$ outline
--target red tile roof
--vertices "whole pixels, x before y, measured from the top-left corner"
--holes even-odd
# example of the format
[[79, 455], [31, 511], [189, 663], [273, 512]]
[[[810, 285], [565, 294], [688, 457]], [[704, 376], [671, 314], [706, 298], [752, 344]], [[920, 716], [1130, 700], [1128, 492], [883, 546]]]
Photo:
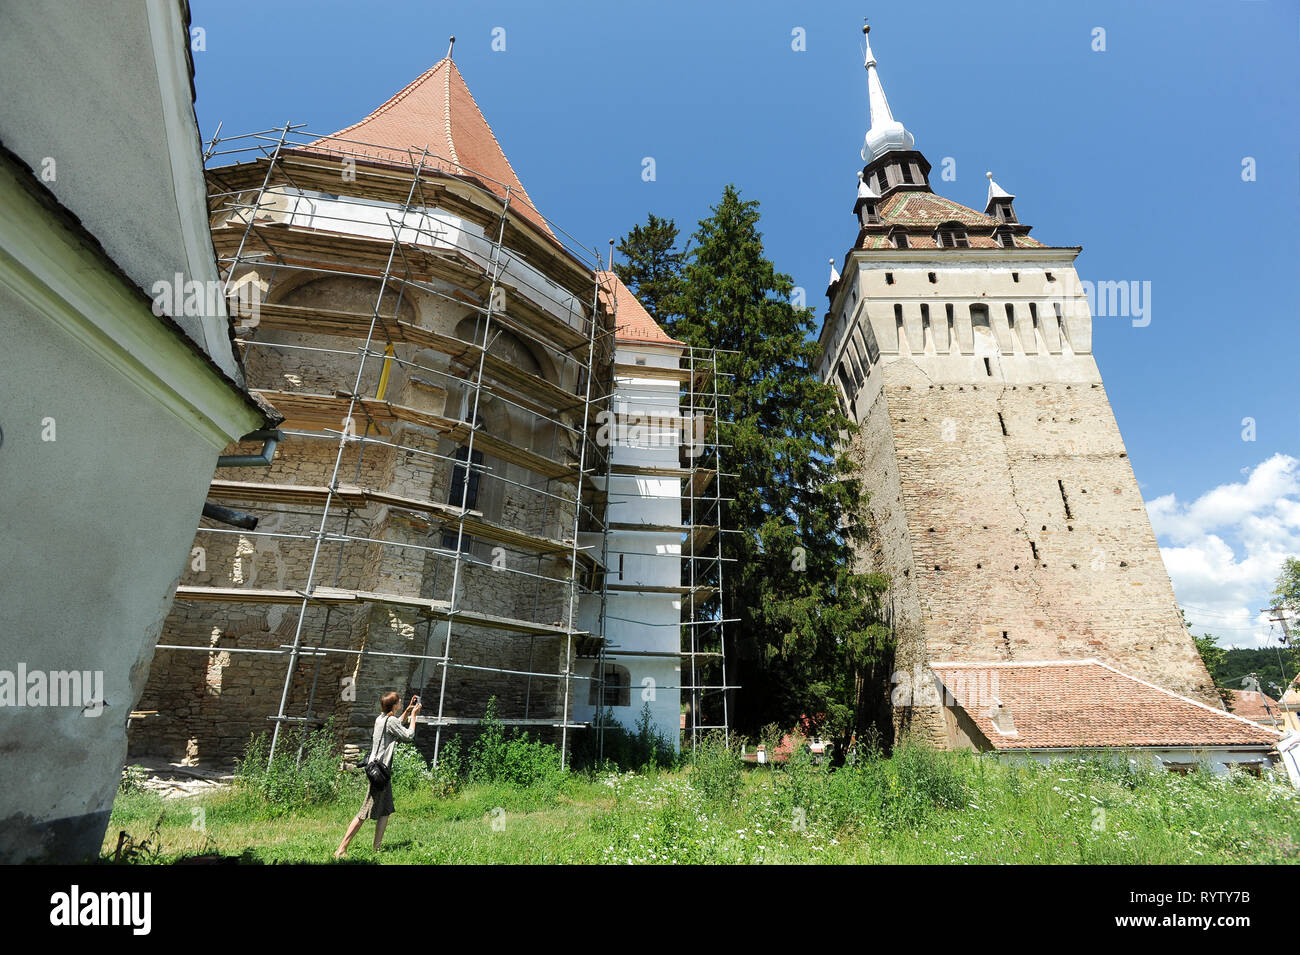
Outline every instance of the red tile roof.
[[[987, 663], [938, 662], [930, 667], [995, 750], [1157, 747], [1274, 746], [1283, 734], [1137, 679], [1095, 659], [1070, 661]], [[1014, 728], [1014, 734], [999, 732], [992, 717], [999, 702]]]
[[444, 58], [360, 121], [313, 143], [312, 147], [332, 147], [341, 152], [409, 166], [426, 146], [431, 154], [425, 166], [478, 179], [493, 193], [503, 199], [509, 186], [512, 208], [551, 238], [555, 238], [511, 166], [453, 60]]
[[607, 308], [613, 310], [616, 316], [616, 340], [621, 341], [637, 342], [675, 346], [685, 346], [682, 342], [672, 338], [663, 330], [614, 272], [601, 270], [597, 272], [601, 298]]
[[1258, 722], [1272, 722], [1281, 720], [1282, 712], [1279, 702], [1259, 691], [1249, 690], [1233, 690], [1230, 704], [1235, 715]]
[[[908, 234], [909, 247], [920, 249], [939, 248], [931, 233], [941, 224], [954, 221], [967, 226], [970, 248], [1001, 248], [991, 231], [1003, 223], [997, 219], [930, 192], [902, 191], [891, 194], [880, 202], [877, 210], [883, 224], [902, 226]], [[887, 236], [878, 233], [864, 235], [859, 248], [868, 249], [893, 248]], [[1014, 238], [1017, 248], [1043, 248], [1043, 244], [1027, 235], [1016, 234]]]

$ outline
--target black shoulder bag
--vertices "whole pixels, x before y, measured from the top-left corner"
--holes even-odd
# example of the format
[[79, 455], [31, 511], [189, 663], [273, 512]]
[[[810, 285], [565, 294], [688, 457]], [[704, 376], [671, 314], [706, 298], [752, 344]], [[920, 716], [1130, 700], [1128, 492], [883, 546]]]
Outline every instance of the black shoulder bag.
[[380, 744], [370, 755], [365, 766], [366, 775], [372, 784], [377, 787], [382, 787], [388, 785], [391, 773], [389, 768], [384, 766], [382, 762], [378, 757], [382, 750], [386, 735], [387, 721], [386, 716], [383, 730], [380, 735]]

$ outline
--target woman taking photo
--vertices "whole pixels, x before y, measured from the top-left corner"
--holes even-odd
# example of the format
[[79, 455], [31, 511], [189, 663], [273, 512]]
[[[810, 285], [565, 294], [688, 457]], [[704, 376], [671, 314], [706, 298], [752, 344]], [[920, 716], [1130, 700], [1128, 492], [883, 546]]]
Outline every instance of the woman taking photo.
[[369, 790], [361, 808], [350, 824], [340, 845], [334, 854], [334, 858], [343, 858], [349, 844], [364, 821], [369, 818], [375, 819], [374, 850], [379, 851], [388, 818], [395, 810], [392, 796], [391, 771], [394, 748], [398, 740], [413, 741], [415, 733], [415, 721], [422, 707], [418, 696], [413, 696], [400, 718], [396, 716], [396, 708], [400, 703], [400, 694], [390, 691], [381, 698], [381, 715], [376, 719], [372, 736], [372, 746], [366, 762]]

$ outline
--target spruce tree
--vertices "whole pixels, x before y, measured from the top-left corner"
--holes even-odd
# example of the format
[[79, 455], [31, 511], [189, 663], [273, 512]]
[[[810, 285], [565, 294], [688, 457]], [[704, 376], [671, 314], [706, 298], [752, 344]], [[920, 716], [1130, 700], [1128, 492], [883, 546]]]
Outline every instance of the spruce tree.
[[683, 253], [677, 248], [678, 230], [672, 219], [662, 219], [651, 213], [645, 226], [635, 226], [616, 248], [626, 261], [615, 264], [614, 270], [621, 281], [634, 293], [650, 315], [672, 335], [673, 316], [670, 303], [679, 291]]
[[[888, 670], [893, 660], [888, 627], [880, 620], [880, 597], [887, 583], [880, 575], [856, 573], [851, 541], [859, 531], [864, 494], [837, 446], [856, 426], [842, 414], [831, 385], [818, 381], [812, 369], [818, 355], [813, 312], [789, 304], [793, 283], [764, 256], [757, 201], [743, 201], [734, 186], [728, 186], [711, 216], [700, 222], [676, 292], [659, 300], [661, 316], [672, 313], [672, 334], [692, 347], [721, 350], [719, 370], [731, 395], [721, 409], [722, 468], [737, 477], [722, 476], [723, 526], [735, 532], [724, 534], [723, 617], [739, 621], [728, 625], [727, 683], [742, 687], [732, 698], [731, 722], [737, 731], [752, 735], [770, 721], [788, 728], [804, 715], [818, 721], [823, 732], [845, 739], [877, 731], [888, 740]], [[630, 249], [665, 220], [652, 219], [644, 230], [634, 229], [624, 243]], [[720, 700], [710, 698], [701, 722], [716, 723]], [[629, 274], [639, 279], [635, 263], [645, 258], [629, 261]]]

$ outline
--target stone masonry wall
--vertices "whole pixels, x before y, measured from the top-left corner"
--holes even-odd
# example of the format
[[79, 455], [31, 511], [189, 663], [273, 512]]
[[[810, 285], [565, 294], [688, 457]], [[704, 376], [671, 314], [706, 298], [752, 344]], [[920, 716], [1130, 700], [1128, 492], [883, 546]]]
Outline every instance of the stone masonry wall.
[[[1032, 274], [1029, 265], [981, 268], [962, 261], [945, 272], [946, 260], [932, 253], [926, 261], [868, 263], [856, 277], [863, 295], [837, 296], [845, 310], [831, 330], [822, 374], [832, 377], [848, 346], [864, 359], [865, 382], [845, 397], [862, 428], [847, 448], [870, 494], [871, 542], [858, 556], [864, 565], [892, 577], [890, 603], [897, 637], [895, 729], [944, 747], [947, 733], [926, 666], [939, 661], [1052, 660], [1094, 657], [1159, 686], [1218, 707], [1217, 693], [1184, 625], [1112, 410], [1091, 352], [1091, 321], [1085, 301], [1069, 294], [1043, 299], [1044, 291], [1078, 286], [1068, 260]], [[971, 329], [976, 308], [986, 309], [988, 327]]]
[[[251, 735], [269, 731], [284, 688], [287, 656], [230, 650], [278, 650], [293, 642], [300, 605], [180, 600], [167, 619], [161, 643], [212, 650], [158, 650], [139, 709], [158, 713], [134, 720], [130, 729], [130, 756], [161, 755], [192, 762], [238, 756]], [[435, 716], [443, 669], [436, 661], [407, 659], [389, 654], [443, 655], [448, 625], [406, 609], [373, 602], [331, 608], [311, 606], [303, 622], [302, 644], [349, 652], [302, 655], [292, 677], [286, 710], [293, 717], [308, 715], [321, 719], [331, 716], [348, 755], [366, 750], [382, 692], [422, 693], [426, 716]], [[354, 510], [332, 509], [325, 531], [368, 539], [323, 542], [316, 565], [315, 585], [450, 601], [454, 561], [444, 548], [443, 533], [456, 527], [418, 511], [372, 505]], [[566, 640], [457, 624], [453, 625], [444, 715], [477, 721], [494, 695], [501, 718], [561, 718], [564, 680], [523, 674], [563, 671]], [[259, 528], [251, 534], [203, 519], [181, 584], [288, 591], [306, 588], [320, 519], [319, 505], [224, 502], [260, 516]], [[567, 624], [568, 562], [467, 537], [459, 582], [459, 608], [553, 624]], [[450, 500], [456, 443], [417, 425], [386, 423], [376, 443], [348, 442], [338, 468], [338, 481], [441, 504]], [[249, 387], [319, 394], [351, 391], [356, 375], [356, 354], [331, 354], [321, 349], [347, 352], [360, 342], [338, 337], [261, 328], [254, 340], [316, 349], [248, 348]], [[572, 535], [573, 504], [547, 496], [572, 494], [571, 487], [487, 456], [476, 505], [486, 519], [529, 533], [562, 539]], [[464, 389], [445, 355], [400, 344], [389, 376], [388, 400], [458, 418]], [[335, 469], [338, 437], [288, 435], [270, 468], [221, 469], [217, 479], [272, 484], [328, 486]], [[517, 446], [562, 456], [554, 426], [487, 395], [479, 406], [483, 428]], [[290, 304], [361, 311], [372, 308], [375, 282], [327, 279], [277, 286], [272, 299]], [[402, 318], [448, 334], [464, 326], [464, 309], [414, 293], [403, 300]], [[383, 361], [369, 360], [360, 393], [375, 395]], [[427, 726], [416, 736], [421, 749], [431, 753], [435, 730]], [[519, 363], [520, 342], [498, 338]], [[536, 370], [555, 376], [554, 364], [541, 357]]]

